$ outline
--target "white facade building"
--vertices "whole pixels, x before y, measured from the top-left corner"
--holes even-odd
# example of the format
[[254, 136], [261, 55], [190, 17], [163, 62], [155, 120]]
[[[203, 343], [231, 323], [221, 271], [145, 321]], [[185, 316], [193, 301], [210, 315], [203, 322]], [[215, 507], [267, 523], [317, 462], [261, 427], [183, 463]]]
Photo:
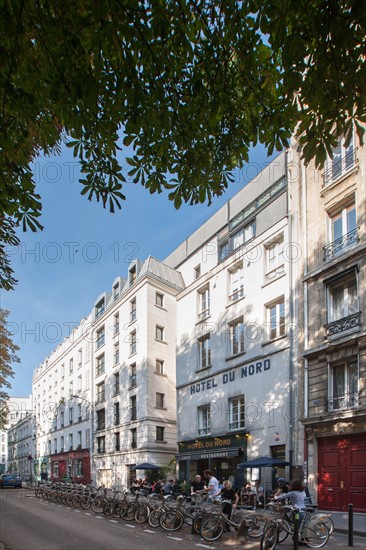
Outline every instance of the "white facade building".
[[25, 397], [12, 397], [7, 400], [5, 406], [7, 409], [7, 420], [4, 429], [0, 430], [0, 474], [9, 470], [8, 458], [8, 430], [20, 420], [25, 418], [32, 410], [32, 395]]
[[32, 464], [34, 449], [34, 442], [32, 412], [29, 412], [26, 416], [13, 425], [8, 430], [8, 471], [22, 476], [23, 479], [32, 479]]
[[135, 466], [142, 462], [152, 462], [164, 467], [176, 454], [175, 340], [176, 314], [176, 295], [184, 287], [181, 275], [170, 267], [150, 257], [143, 263], [134, 260], [129, 267], [127, 277], [115, 279], [110, 292], [104, 292], [96, 300], [92, 311], [35, 371], [33, 381], [35, 431], [37, 440], [34, 462], [36, 475], [46, 474], [52, 480], [69, 479], [86, 483], [92, 481], [97, 484], [127, 486], [136, 475]]
[[293, 255], [298, 253], [294, 220], [289, 215], [289, 196], [286, 169], [286, 154], [282, 154], [205, 223], [164, 261], [182, 273], [186, 287], [177, 296], [177, 382], [178, 456], [181, 479], [191, 479], [208, 467], [220, 478], [229, 476], [237, 486], [243, 482], [243, 470], [237, 470], [237, 463], [262, 455], [289, 460], [292, 470], [301, 463], [302, 440], [295, 405], [297, 398], [296, 379], [297, 375], [296, 348], [297, 344], [294, 317], [297, 298], [294, 294], [297, 265]]
[[89, 482], [91, 457], [90, 453], [91, 443], [92, 392], [91, 363], [92, 342], [91, 337], [92, 317], [88, 316], [80, 322], [78, 326], [73, 329], [71, 333], [34, 372], [32, 389], [34, 406], [34, 431], [36, 439], [36, 445], [34, 455], [34, 473], [37, 478], [44, 477], [57, 480], [67, 478], [83, 482]]

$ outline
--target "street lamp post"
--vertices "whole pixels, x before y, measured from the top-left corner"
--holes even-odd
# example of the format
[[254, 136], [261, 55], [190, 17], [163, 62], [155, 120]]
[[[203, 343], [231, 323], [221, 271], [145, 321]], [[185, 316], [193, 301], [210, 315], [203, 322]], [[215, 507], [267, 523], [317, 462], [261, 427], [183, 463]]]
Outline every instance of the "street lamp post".
[[91, 418], [91, 422], [90, 439], [91, 437], [90, 446], [90, 472], [92, 472], [93, 463], [94, 459], [94, 411], [92, 402], [87, 399], [86, 398], [79, 395], [71, 395], [70, 397], [75, 399], [79, 399], [84, 401], [88, 404], [90, 408]]

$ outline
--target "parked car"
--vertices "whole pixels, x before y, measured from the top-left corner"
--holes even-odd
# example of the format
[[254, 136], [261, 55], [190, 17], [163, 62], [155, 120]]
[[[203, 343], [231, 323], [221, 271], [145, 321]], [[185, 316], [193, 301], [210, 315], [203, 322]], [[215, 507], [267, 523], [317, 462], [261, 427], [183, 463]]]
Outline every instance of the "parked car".
[[21, 488], [22, 486], [22, 481], [21, 476], [13, 474], [3, 474], [0, 478], [0, 488], [8, 487]]

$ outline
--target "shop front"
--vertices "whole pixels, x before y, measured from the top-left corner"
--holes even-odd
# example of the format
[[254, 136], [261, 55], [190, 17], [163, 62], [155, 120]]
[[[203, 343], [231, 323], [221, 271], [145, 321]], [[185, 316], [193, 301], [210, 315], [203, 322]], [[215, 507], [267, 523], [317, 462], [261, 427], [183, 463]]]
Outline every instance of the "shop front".
[[90, 461], [90, 454], [88, 449], [84, 450], [78, 450], [62, 453], [55, 454], [51, 456], [51, 481], [72, 481], [78, 483], [87, 484], [91, 482]]
[[237, 470], [238, 464], [246, 460], [247, 450], [247, 440], [248, 434], [244, 433], [228, 434], [211, 437], [200, 438], [195, 440], [179, 442], [178, 444], [179, 452], [176, 457], [179, 469], [179, 481], [193, 481], [195, 476], [198, 474], [202, 476], [205, 469], [210, 469], [218, 480], [230, 479], [234, 487], [239, 488], [243, 486], [244, 480], [244, 475], [243, 470]]

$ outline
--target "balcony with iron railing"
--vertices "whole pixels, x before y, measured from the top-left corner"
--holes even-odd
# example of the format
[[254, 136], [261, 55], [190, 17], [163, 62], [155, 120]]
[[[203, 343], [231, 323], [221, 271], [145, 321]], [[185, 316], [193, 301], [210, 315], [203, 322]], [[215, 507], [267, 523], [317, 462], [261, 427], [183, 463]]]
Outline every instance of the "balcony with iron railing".
[[341, 253], [346, 251], [359, 242], [358, 231], [358, 226], [356, 228], [339, 238], [334, 241], [323, 247], [324, 253], [323, 261], [326, 261], [332, 259]]
[[354, 328], [361, 325], [361, 312], [357, 312], [346, 317], [336, 320], [325, 325], [326, 334], [325, 337], [330, 337], [336, 335]]
[[323, 176], [323, 182], [322, 187], [325, 188], [326, 187], [346, 174], [350, 171], [356, 166], [357, 162], [357, 155], [356, 157], [357, 148], [351, 150], [336, 162], [331, 161], [329, 167], [324, 171]]
[[366, 393], [358, 391], [335, 396], [330, 395], [315, 399], [310, 399], [309, 402], [308, 417], [301, 420], [305, 424], [317, 424], [327, 421], [334, 422], [335, 418], [345, 418], [359, 416], [364, 416], [366, 412]]

